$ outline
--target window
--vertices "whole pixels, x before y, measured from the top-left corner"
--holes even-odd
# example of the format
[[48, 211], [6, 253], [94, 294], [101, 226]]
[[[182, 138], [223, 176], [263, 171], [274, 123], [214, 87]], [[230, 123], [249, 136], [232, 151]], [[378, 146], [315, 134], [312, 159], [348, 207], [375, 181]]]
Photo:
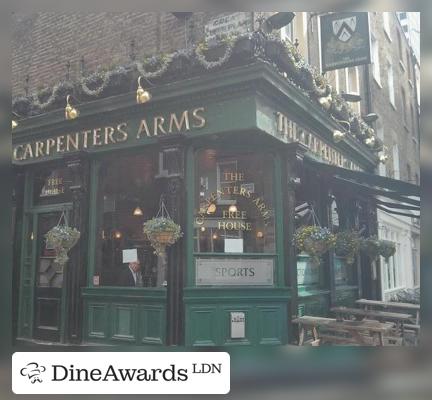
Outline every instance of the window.
[[411, 67], [410, 58], [410, 54], [408, 50], [406, 52], [406, 66], [408, 73], [408, 77], [411, 81], [412, 77]]
[[401, 87], [401, 100], [403, 113], [403, 117], [405, 125], [406, 127], [408, 124], [407, 110], [406, 95], [405, 88]]
[[207, 149], [198, 152], [196, 160], [196, 179], [194, 235], [194, 242], [195, 252], [202, 253], [275, 253], [275, 224], [273, 204], [273, 164], [271, 156], [252, 153], [234, 153], [226, 151]]
[[52, 169], [45, 169], [36, 173], [34, 183], [34, 205], [43, 205], [63, 203], [72, 201], [70, 186], [72, 183], [72, 177], [69, 168], [65, 167], [64, 168]]
[[95, 286], [103, 285], [112, 286], [135, 286], [127, 263], [123, 263], [123, 250], [136, 248], [138, 259], [140, 263], [139, 282], [136, 286], [156, 286], [158, 275], [162, 274], [161, 258], [154, 255], [153, 249], [143, 232], [143, 223], [157, 215], [161, 193], [161, 181], [155, 178], [159, 171], [159, 153], [147, 151], [137, 156], [130, 156], [106, 160], [101, 167], [98, 204], [100, 204], [98, 219], [99, 223], [95, 272], [93, 280]]
[[403, 57], [402, 54], [403, 54], [402, 49], [402, 45], [401, 36], [399, 31], [397, 31], [397, 36], [399, 56], [400, 61], [402, 62]]
[[395, 229], [390, 226], [386, 225], [380, 234], [380, 238], [394, 242], [396, 246], [396, 252], [394, 256], [391, 257], [386, 261], [382, 256], [381, 259], [383, 275], [384, 290], [388, 291], [395, 289], [400, 288], [402, 283], [401, 264], [401, 244], [399, 238], [399, 234]]
[[[358, 67], [352, 67], [346, 69], [346, 83], [347, 93], [358, 94], [360, 94], [359, 74], [359, 70]], [[360, 114], [360, 102], [353, 102], [355, 103], [351, 103], [351, 108], [352, 106], [353, 110], [357, 112], [357, 114]]]
[[387, 60], [387, 77], [388, 77], [387, 81], [389, 93], [389, 98], [391, 103], [395, 108], [395, 102], [394, 83], [394, 79], [393, 66], [390, 60], [388, 58]]
[[393, 178], [396, 179], [400, 179], [400, 171], [399, 152], [398, 146], [399, 145], [395, 144], [393, 146], [393, 153], [392, 151], [393, 159]]
[[[384, 143], [384, 132], [382, 123], [379, 118], [376, 122], [376, 130], [378, 138], [382, 140]], [[380, 163], [378, 169], [379, 167], [379, 174], [382, 176], [387, 176], [386, 168], [386, 164], [384, 163]]]
[[307, 63], [308, 61], [308, 37], [307, 26], [308, 28], [307, 12], [297, 12], [295, 17], [291, 23], [281, 29], [281, 40], [287, 39], [297, 46], [298, 50]]
[[383, 12], [383, 24], [384, 30], [386, 34], [388, 39], [391, 40], [390, 27], [390, 12]]
[[372, 70], [373, 76], [376, 81], [380, 86], [381, 84], [380, 68], [379, 53], [379, 47], [378, 42], [375, 37], [372, 34], [371, 39], [371, 43], [372, 63]]

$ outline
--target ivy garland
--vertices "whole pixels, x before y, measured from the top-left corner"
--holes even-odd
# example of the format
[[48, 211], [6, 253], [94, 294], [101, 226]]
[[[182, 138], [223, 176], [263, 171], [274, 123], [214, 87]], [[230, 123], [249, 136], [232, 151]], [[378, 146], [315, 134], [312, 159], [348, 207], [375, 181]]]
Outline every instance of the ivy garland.
[[[220, 38], [218, 43], [210, 48], [206, 41], [200, 43], [191, 49], [180, 50], [168, 55], [154, 56], [127, 66], [119, 66], [110, 71], [98, 71], [88, 76], [81, 78], [76, 87], [89, 97], [97, 97], [102, 95], [108, 87], [116, 84], [116, 77], [126, 77], [128, 72], [127, 68], [135, 68], [140, 75], [147, 79], [153, 79], [162, 77], [176, 59], [183, 57], [189, 60], [194, 60], [203, 68], [209, 71], [223, 66], [231, 57], [238, 41], [247, 38], [254, 43], [254, 56], [272, 64], [285, 78], [309, 98], [315, 101], [332, 116], [338, 120], [343, 120], [349, 123], [349, 133], [363, 143], [372, 136], [375, 140], [369, 147], [374, 152], [382, 151], [382, 141], [375, 136], [375, 132], [353, 111], [349, 105], [332, 87], [325, 76], [321, 75], [314, 67], [306, 63], [296, 47], [290, 41], [282, 41], [276, 36], [258, 31], [250, 33]], [[31, 95], [31, 108], [35, 108], [41, 112], [45, 111], [59, 99], [64, 98], [74, 90], [74, 85], [70, 82], [63, 81], [53, 87], [50, 95], [45, 101], [41, 101], [42, 91]], [[280, 47], [278, 54], [287, 56], [291, 64], [289, 71], [281, 68], [277, 60], [273, 60], [266, 54], [265, 47], [270, 43]], [[210, 49], [221, 45], [225, 46], [224, 54], [216, 60], [209, 61], [207, 55]]]

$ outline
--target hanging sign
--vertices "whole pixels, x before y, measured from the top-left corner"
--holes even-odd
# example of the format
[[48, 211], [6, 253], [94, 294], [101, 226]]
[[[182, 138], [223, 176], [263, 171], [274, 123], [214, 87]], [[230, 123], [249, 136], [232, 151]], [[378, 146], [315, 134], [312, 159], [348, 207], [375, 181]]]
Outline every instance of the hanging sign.
[[326, 71], [371, 63], [370, 44], [369, 21], [367, 12], [344, 12], [342, 13], [331, 13], [320, 17], [321, 47], [322, 72]]

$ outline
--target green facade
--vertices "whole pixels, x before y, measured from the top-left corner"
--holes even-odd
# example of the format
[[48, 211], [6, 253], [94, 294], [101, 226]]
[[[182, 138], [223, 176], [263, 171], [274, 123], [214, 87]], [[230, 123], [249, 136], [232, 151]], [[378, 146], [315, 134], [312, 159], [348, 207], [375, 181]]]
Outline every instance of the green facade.
[[[63, 110], [25, 121], [14, 134], [14, 145], [120, 121], [127, 121], [130, 132], [136, 132], [142, 118], [199, 107], [205, 107], [206, 125], [202, 128], [170, 135], [170, 141], [181, 141], [184, 157], [182, 181], [187, 190], [183, 212], [185, 237], [179, 242], [185, 268], [181, 305], [183, 312], [183, 338], [179, 344], [190, 346], [273, 345], [285, 344], [294, 340], [290, 323], [295, 308], [299, 314], [327, 315], [330, 305], [349, 304], [359, 295], [358, 285], [339, 287], [333, 282], [334, 277], [328, 269], [321, 269], [322, 276], [318, 285], [299, 285], [291, 278], [297, 276], [297, 264], [289, 261], [286, 236], [289, 228], [284, 221], [295, 212], [284, 205], [285, 193], [288, 187], [287, 166], [292, 156], [292, 144], [278, 133], [276, 113], [283, 112], [319, 135], [324, 142], [332, 143], [331, 136], [336, 125], [327, 115], [265, 63], [256, 63], [248, 67], [234, 68], [198, 78], [161, 86], [154, 90], [152, 102], [143, 106], [135, 104], [134, 93], [103, 99], [82, 108], [80, 118], [73, 121], [63, 121]], [[274, 284], [270, 287], [238, 286], [197, 286], [195, 276], [196, 257], [193, 241], [195, 158], [196, 150], [214, 146], [231, 147], [234, 137], [239, 151], [269, 152], [273, 158], [274, 200], [276, 246], [274, 254], [245, 254], [228, 256], [234, 258], [271, 258], [274, 262]], [[135, 154], [148, 146], [161, 147], [164, 143], [161, 137], [146, 137], [136, 141], [131, 134], [130, 141], [88, 149], [86, 153], [88, 185], [84, 195], [88, 209], [88, 217], [81, 229], [86, 232], [86, 240], [80, 242], [84, 275], [79, 290], [79, 297], [82, 313], [80, 343], [91, 343], [135, 345], [145, 344], [166, 345], [169, 331], [167, 288], [139, 288], [95, 287], [93, 283], [96, 256], [95, 252], [98, 200], [98, 179], [101, 162], [105, 156]], [[33, 339], [33, 328], [36, 249], [37, 238], [28, 239], [36, 224], [39, 213], [66, 208], [72, 210], [72, 204], [58, 204], [45, 207], [33, 206], [33, 168], [48, 163], [63, 164], [63, 156], [55, 153], [52, 157], [15, 162], [25, 176], [24, 204], [22, 212], [19, 297], [18, 338]], [[333, 146], [367, 170], [372, 167], [374, 160], [364, 147], [355, 151], [356, 144], [348, 141]], [[70, 304], [70, 292], [63, 288], [62, 300], [60, 341], [68, 342], [68, 316]], [[230, 312], [243, 312], [245, 316], [245, 338], [231, 339]], [[205, 257], [216, 258], [222, 255], [208, 253]]]

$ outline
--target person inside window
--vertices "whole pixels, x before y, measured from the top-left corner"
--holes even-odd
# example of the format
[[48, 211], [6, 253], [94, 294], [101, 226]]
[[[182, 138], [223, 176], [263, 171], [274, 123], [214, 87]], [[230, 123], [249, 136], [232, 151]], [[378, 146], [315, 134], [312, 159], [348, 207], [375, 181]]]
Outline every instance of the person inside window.
[[134, 286], [138, 287], [142, 287], [141, 265], [139, 261], [128, 263], [127, 267], [122, 269], [119, 278], [119, 285], [122, 286], [132, 287]]

